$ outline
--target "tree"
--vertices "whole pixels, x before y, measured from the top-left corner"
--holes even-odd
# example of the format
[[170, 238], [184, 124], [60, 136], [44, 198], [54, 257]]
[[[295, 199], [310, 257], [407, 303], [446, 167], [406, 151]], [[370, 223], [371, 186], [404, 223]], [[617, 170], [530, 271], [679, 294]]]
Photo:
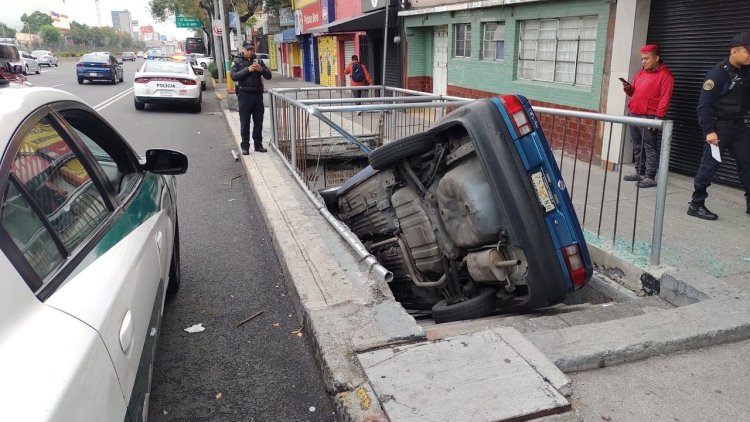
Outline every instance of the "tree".
[[15, 38], [16, 32], [16, 30], [11, 28], [5, 24], [1, 22], [0, 23], [0, 37], [7, 38]]
[[21, 16], [21, 20], [24, 24], [24, 30], [30, 33], [36, 34], [40, 32], [41, 28], [46, 25], [52, 25], [53, 19], [48, 15], [39, 11], [34, 11], [30, 16], [25, 13]]
[[61, 38], [61, 34], [58, 29], [51, 25], [45, 25], [40, 28], [40, 36], [45, 45], [50, 46], [58, 46], [60, 42]]

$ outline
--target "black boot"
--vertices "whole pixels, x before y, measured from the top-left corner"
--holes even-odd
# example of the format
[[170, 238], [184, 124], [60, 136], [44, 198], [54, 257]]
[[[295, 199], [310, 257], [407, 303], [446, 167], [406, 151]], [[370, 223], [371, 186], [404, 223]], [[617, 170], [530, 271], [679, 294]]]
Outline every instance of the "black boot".
[[718, 215], [712, 212], [706, 208], [704, 204], [696, 205], [690, 202], [687, 212], [688, 216], [693, 216], [701, 219], [708, 220], [718, 220]]

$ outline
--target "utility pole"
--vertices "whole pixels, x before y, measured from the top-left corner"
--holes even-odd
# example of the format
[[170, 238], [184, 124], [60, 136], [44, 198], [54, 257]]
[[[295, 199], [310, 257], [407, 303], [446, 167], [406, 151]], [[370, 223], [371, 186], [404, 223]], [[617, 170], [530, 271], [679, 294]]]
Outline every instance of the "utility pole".
[[[214, 35], [214, 49], [215, 61], [217, 68], [217, 73], [219, 82], [221, 83], [225, 82], [225, 74], [226, 74], [224, 62], [222, 37], [216, 36], [213, 27], [213, 21], [212, 24], [212, 32]], [[222, 0], [213, 0], [214, 11], [214, 15], [215, 19], [221, 19], [220, 7], [219, 5]]]
[[224, 4], [224, 0], [218, 0], [219, 4], [220, 12], [220, 16], [222, 32], [224, 35], [223, 43], [222, 43], [224, 55], [224, 72], [226, 73], [229, 69], [230, 58], [229, 39], [230, 34], [228, 30], [227, 21], [227, 16]]

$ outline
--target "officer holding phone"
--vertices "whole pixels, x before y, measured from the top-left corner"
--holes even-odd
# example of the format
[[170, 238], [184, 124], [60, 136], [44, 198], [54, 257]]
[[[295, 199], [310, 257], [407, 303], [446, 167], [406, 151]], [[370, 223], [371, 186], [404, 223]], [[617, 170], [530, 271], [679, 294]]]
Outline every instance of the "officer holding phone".
[[252, 116], [253, 127], [252, 136], [254, 143], [254, 151], [259, 152], [267, 152], [262, 143], [262, 129], [264, 112], [263, 95], [264, 87], [262, 78], [269, 80], [273, 77], [268, 67], [255, 55], [254, 45], [246, 39], [242, 44], [241, 52], [234, 60], [230, 72], [232, 80], [236, 82], [236, 88], [238, 97], [240, 121], [241, 147], [243, 155], [249, 155], [249, 134], [250, 120]]
[[[627, 95], [631, 97], [628, 107], [631, 116], [654, 119], [663, 119], [668, 111], [674, 84], [674, 78], [666, 66], [662, 63], [658, 46], [650, 44], [643, 46], [640, 50], [642, 67], [634, 77], [632, 84], [622, 78], [619, 78]], [[658, 169], [659, 155], [659, 150], [657, 146], [657, 130], [630, 125], [629, 129], [633, 146], [633, 153], [636, 170], [635, 174], [624, 176], [623, 180], [636, 182], [639, 188], [650, 188], [656, 186], [655, 176]]]

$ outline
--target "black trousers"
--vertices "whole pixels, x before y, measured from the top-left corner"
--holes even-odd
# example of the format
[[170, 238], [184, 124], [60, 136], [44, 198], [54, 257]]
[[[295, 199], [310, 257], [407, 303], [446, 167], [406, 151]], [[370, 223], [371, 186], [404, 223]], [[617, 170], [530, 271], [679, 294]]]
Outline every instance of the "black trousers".
[[[658, 130], [643, 127], [633, 126], [629, 126], [629, 130], [631, 135], [633, 146], [633, 154], [636, 172], [649, 178], [654, 179], [658, 168], [660, 151], [657, 144], [657, 136]], [[631, 114], [634, 117], [649, 118], [653, 119], [654, 116]]]
[[[729, 123], [717, 122], [716, 130], [719, 140], [719, 147], [722, 154], [728, 147], [733, 153], [738, 169], [740, 181], [745, 191], [746, 199], [750, 205], [750, 134], [741, 119]], [[698, 172], [694, 180], [694, 191], [691, 202], [695, 205], [702, 205], [708, 196], [707, 189], [711, 184], [712, 179], [720, 164], [711, 155], [710, 145], [706, 142], [703, 152]]]
[[244, 92], [240, 91], [238, 97], [240, 121], [241, 145], [242, 150], [249, 149], [250, 127], [250, 119], [252, 116], [253, 129], [252, 134], [252, 138], [254, 142], [254, 148], [258, 149], [262, 147], [262, 130], [264, 113], [263, 96], [263, 92]]

